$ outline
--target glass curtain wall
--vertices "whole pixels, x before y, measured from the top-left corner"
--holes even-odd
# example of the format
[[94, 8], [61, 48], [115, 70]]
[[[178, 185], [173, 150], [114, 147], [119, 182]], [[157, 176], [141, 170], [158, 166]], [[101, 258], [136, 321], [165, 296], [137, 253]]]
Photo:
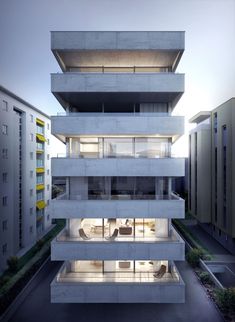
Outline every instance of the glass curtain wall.
[[[161, 224], [159, 220], [156, 224], [156, 219], [152, 218], [94, 218], [96, 219], [88, 218], [84, 218], [81, 222], [81, 227], [84, 231], [86, 235], [92, 238], [100, 238], [107, 237], [112, 235], [115, 229], [118, 229], [118, 235], [117, 239], [124, 238], [155, 238], [159, 228]], [[167, 219], [163, 219], [164, 221]], [[168, 236], [165, 237], [168, 238]]]
[[88, 177], [88, 199], [115, 199], [119, 200], [124, 199], [134, 199], [138, 200], [145, 199], [170, 199], [170, 181], [168, 177], [124, 177]]
[[69, 138], [70, 153], [70, 157], [91, 158], [165, 158], [171, 156], [171, 140], [168, 138], [120, 138], [111, 137], [109, 138]]

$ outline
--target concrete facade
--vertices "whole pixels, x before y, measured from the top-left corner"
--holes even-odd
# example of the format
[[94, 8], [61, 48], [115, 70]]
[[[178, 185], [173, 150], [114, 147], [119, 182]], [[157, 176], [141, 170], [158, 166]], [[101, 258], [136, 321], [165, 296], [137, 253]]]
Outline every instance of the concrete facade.
[[[204, 229], [213, 236], [226, 248], [233, 253], [235, 253], [235, 245], [234, 241], [235, 233], [235, 221], [233, 216], [235, 209], [235, 197], [234, 193], [235, 189], [234, 185], [235, 171], [234, 165], [235, 151], [234, 147], [235, 141], [234, 133], [235, 123], [235, 99], [232, 98], [212, 111], [206, 116], [204, 114], [204, 119], [207, 117], [207, 122], [206, 129], [204, 124], [200, 124], [191, 134], [192, 138], [195, 133], [200, 133], [202, 139], [199, 142], [201, 148], [198, 151], [198, 163], [201, 159], [201, 169], [197, 170], [202, 172], [197, 184], [198, 188], [203, 190], [197, 195], [198, 204], [204, 206], [204, 212], [199, 213], [195, 211], [195, 178], [191, 176], [191, 197], [192, 201], [191, 206], [191, 211], [201, 224]], [[194, 153], [194, 147], [192, 143], [191, 160], [192, 174], [195, 166]], [[202, 121], [200, 123], [206, 122], [203, 118], [203, 112], [200, 116]], [[196, 116], [191, 121], [197, 121]]]
[[[1, 122], [0, 145], [1, 176], [0, 185], [1, 196], [0, 209], [1, 216], [0, 220], [1, 224], [0, 243], [0, 270], [6, 269], [6, 261], [10, 256], [15, 255], [33, 245], [46, 229], [50, 228], [51, 220], [47, 206], [51, 198], [50, 147], [50, 118], [45, 114], [0, 85], [0, 118]], [[39, 200], [41, 210], [37, 209]]]
[[55, 303], [119, 302], [128, 303], [148, 302], [163, 303], [169, 302], [180, 303], [184, 302], [184, 284], [174, 265], [173, 260], [184, 260], [184, 243], [171, 226], [171, 218], [182, 218], [184, 214], [184, 201], [172, 193], [171, 183], [173, 177], [184, 176], [184, 159], [171, 157], [171, 144], [184, 133], [183, 117], [172, 117], [171, 112], [184, 91], [184, 75], [174, 73], [184, 49], [184, 32], [51, 32], [51, 48], [63, 72], [51, 75], [51, 91], [66, 110], [65, 116], [52, 116], [52, 133], [66, 142], [66, 155], [52, 159], [52, 176], [66, 177], [66, 194], [52, 201], [50, 208], [53, 218], [67, 218], [66, 229], [51, 242], [52, 260], [64, 260], [65, 264], [51, 284], [51, 300]]
[[64, 176], [68, 176], [72, 177], [77, 176], [137, 176], [139, 175], [144, 176], [162, 176], [171, 177], [184, 176], [184, 159], [182, 158], [140, 159], [103, 159], [82, 159], [70, 157], [64, 158], [52, 158], [52, 176], [58, 176], [62, 174]]
[[102, 215], [105, 218], [130, 218], [134, 216], [137, 218], [141, 218], [144, 212], [146, 218], [166, 218], [170, 217], [179, 218], [184, 218], [184, 200], [180, 198], [176, 197], [172, 200], [140, 200], [76, 200], [56, 199], [51, 201], [51, 207], [54, 218], [70, 218], [74, 218], [77, 216], [82, 216], [85, 218], [98, 218]]
[[98, 113], [94, 116], [90, 115], [87, 113], [82, 117], [78, 114], [72, 113], [65, 116], [67, 117], [61, 116], [52, 117], [52, 134], [58, 134], [64, 138], [67, 137], [77, 135], [131, 135], [134, 133], [139, 136], [147, 134], [152, 135], [156, 135], [156, 129], [162, 134], [160, 135], [173, 136], [174, 141], [176, 139], [184, 133], [184, 118], [180, 116], [155, 116], [155, 113], [150, 113], [150, 116], [146, 115], [136, 116], [130, 113], [124, 113], [120, 116], [116, 115], [112, 112], [112, 116], [103, 116]]

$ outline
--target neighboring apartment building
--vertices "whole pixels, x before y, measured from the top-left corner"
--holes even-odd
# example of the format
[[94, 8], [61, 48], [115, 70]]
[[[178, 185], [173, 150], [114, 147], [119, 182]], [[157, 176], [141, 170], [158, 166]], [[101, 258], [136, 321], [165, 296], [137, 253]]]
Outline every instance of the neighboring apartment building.
[[53, 218], [66, 218], [67, 222], [66, 228], [51, 243], [51, 260], [65, 261], [51, 285], [51, 302], [131, 302], [180, 303], [184, 302], [185, 286], [174, 263], [175, 260], [184, 260], [184, 243], [171, 224], [171, 218], [184, 218], [184, 200], [172, 193], [171, 178], [184, 176], [184, 158], [171, 158], [171, 146], [184, 132], [184, 117], [170, 115], [184, 91], [184, 74], [174, 73], [184, 50], [184, 32], [52, 32], [52, 50], [63, 72], [52, 74], [52, 92], [66, 110], [65, 114], [51, 117], [53, 134], [66, 142], [67, 153], [62, 157], [52, 158], [52, 175], [58, 177], [66, 177], [66, 194], [52, 200], [50, 210]]
[[189, 138], [189, 209], [204, 229], [208, 232], [226, 248], [230, 251], [235, 254], [235, 191], [235, 101], [234, 97], [210, 112], [200, 112], [189, 121], [192, 123], [197, 123], [197, 127], [191, 131]]
[[35, 243], [38, 237], [42, 235], [44, 230], [48, 228], [51, 224], [50, 216], [47, 210], [47, 206], [51, 198], [51, 180], [49, 147], [50, 141], [50, 118], [39, 110], [5, 88], [0, 85], [0, 154], [0, 160], [1, 164], [0, 169], [0, 254], [0, 270], [4, 270], [8, 258], [29, 247]]

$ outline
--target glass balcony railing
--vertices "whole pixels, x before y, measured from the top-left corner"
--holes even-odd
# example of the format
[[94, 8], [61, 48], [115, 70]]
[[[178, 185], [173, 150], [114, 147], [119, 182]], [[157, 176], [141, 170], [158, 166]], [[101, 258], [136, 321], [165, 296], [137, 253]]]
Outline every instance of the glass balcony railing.
[[82, 195], [76, 194], [62, 194], [57, 197], [58, 200], [109, 200], [179, 200], [181, 199], [178, 195], [174, 193], [163, 195], [143, 194], [118, 194], [112, 195], [108, 194], [96, 193], [98, 194], [92, 193], [94, 194], [88, 194], [86, 199]]
[[[111, 271], [105, 271], [106, 261], [79, 261], [79, 269], [75, 272], [71, 272], [70, 268], [66, 266], [66, 262], [62, 267], [57, 277], [57, 282], [67, 282], [76, 283], [83, 282], [102, 283], [109, 282], [118, 283], [157, 283], [155, 284], [164, 283], [178, 283], [182, 280], [175, 265], [171, 265], [171, 270], [167, 269], [168, 263], [167, 261], [136, 261], [135, 262], [131, 261], [110, 261], [115, 268]], [[160, 275], [156, 274], [160, 272]]]
[[131, 112], [126, 113], [122, 113], [118, 112], [117, 113], [113, 112], [99, 112], [101, 113], [95, 112], [88, 113], [86, 112], [59, 112], [58, 111], [57, 116], [65, 116], [84, 117], [161, 117], [159, 116], [166, 117], [170, 117], [171, 115], [170, 113], [166, 112], [135, 112], [131, 113]]
[[77, 66], [75, 67], [68, 67], [66, 71], [67, 72], [88, 73], [168, 73], [172, 72], [172, 68], [169, 66]]
[[151, 154], [144, 153], [142, 154], [126, 154], [122, 153], [118, 154], [119, 153], [114, 154], [110, 154], [104, 155], [96, 153], [82, 153], [78, 154], [74, 153], [58, 153], [56, 157], [56, 158], [60, 158], [89, 159], [106, 159], [106, 158], [110, 159], [114, 158], [125, 159], [134, 158], [138, 159], [145, 158], [150, 159], [169, 158], [173, 158], [174, 156], [170, 154], [163, 154], [165, 155], [151, 153]]

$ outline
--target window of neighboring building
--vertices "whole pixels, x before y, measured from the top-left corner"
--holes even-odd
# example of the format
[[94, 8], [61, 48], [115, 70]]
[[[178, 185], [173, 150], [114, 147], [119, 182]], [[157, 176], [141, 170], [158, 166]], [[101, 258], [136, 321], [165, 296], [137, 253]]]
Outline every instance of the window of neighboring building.
[[47, 183], [47, 191], [49, 191], [50, 187], [49, 183], [48, 185]]
[[33, 189], [30, 189], [30, 196], [33, 196]]
[[195, 178], [195, 213], [197, 216], [197, 205], [198, 201], [197, 196], [198, 191], [196, 190], [198, 190], [197, 173], [197, 133], [195, 133], [195, 157], [194, 155], [195, 161], [195, 174], [194, 172]]
[[37, 201], [45, 199], [44, 198], [44, 191], [41, 191], [37, 192], [37, 193], [36, 197]]
[[4, 256], [7, 252], [7, 244], [6, 243], [2, 245], [2, 253]]
[[30, 173], [30, 178], [33, 178], [33, 170], [31, 170]]
[[49, 139], [47, 139], [47, 143], [49, 146], [50, 142]]
[[30, 152], [30, 159], [33, 160], [33, 152]]
[[2, 134], [4, 135], [8, 135], [8, 126], [5, 124], [3, 124], [2, 127]]
[[32, 235], [33, 231], [33, 226], [30, 226], [29, 229], [29, 231]]
[[222, 156], [222, 169], [223, 177], [222, 175], [223, 181], [223, 227], [226, 228], [227, 226], [227, 129], [226, 125], [223, 125], [222, 128], [222, 149], [223, 147]]
[[33, 116], [34, 115], [30, 114], [30, 121], [33, 122]]
[[4, 111], [8, 111], [8, 102], [7, 102], [3, 100], [2, 105], [2, 110]]
[[48, 153], [47, 155], [47, 160], [51, 159], [50, 158], [50, 155]]
[[34, 137], [32, 133], [30, 135], [30, 140], [33, 141], [34, 139]]
[[6, 183], [7, 181], [7, 172], [3, 172], [5, 173], [2, 173], [2, 179], [3, 183]]
[[47, 175], [51, 174], [50, 173], [49, 169], [47, 169]]
[[4, 220], [2, 223], [2, 230], [5, 231], [7, 230], [7, 220]]
[[49, 213], [47, 216], [47, 221], [49, 221], [50, 217]]
[[49, 206], [50, 201], [48, 199], [47, 202], [47, 206]]
[[8, 157], [8, 149], [2, 149], [2, 157], [3, 159], [7, 159]]
[[50, 128], [50, 126], [48, 122], [47, 124], [47, 130], [51, 129]]
[[7, 196], [3, 196], [2, 199], [2, 204], [3, 206], [7, 206], [8, 202], [8, 197]]
[[30, 210], [30, 215], [33, 215], [33, 207], [31, 207]]

